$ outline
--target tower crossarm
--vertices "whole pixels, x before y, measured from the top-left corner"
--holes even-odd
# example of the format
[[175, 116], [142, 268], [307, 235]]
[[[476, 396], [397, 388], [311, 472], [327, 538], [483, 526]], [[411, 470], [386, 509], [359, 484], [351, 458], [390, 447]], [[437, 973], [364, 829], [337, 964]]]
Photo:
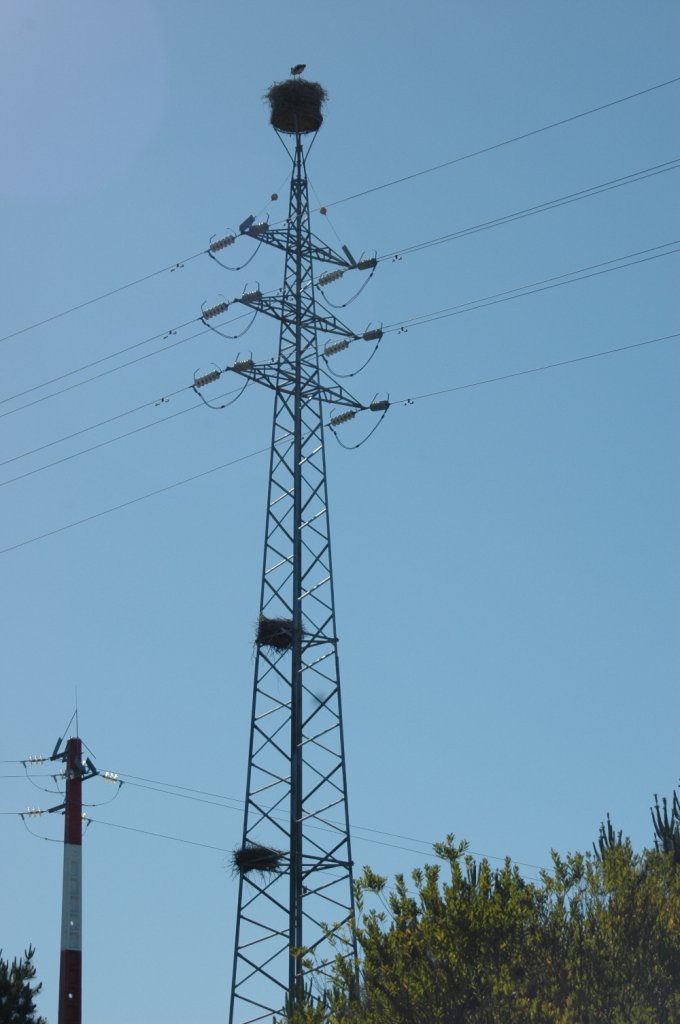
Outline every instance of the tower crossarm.
[[[251, 382], [263, 385], [275, 391], [293, 391], [295, 387], [295, 378], [294, 371], [270, 362], [255, 365], [251, 360], [236, 363], [226, 369], [239, 375]], [[340, 385], [324, 383], [311, 375], [301, 389], [301, 398], [306, 401], [313, 401], [360, 410], [366, 407]]]
[[[353, 269], [357, 264], [347, 249], [345, 255], [340, 255], [315, 235], [310, 233], [307, 243], [308, 247], [308, 256], [316, 262], [331, 264], [347, 269]], [[254, 238], [263, 243], [279, 249], [285, 252], [289, 243], [289, 231], [287, 226], [281, 228], [271, 227], [265, 223], [260, 224], [253, 224], [243, 231], [243, 234]]]
[[319, 305], [310, 300], [302, 303], [302, 309], [298, 308], [295, 297], [291, 296], [282, 297], [280, 293], [272, 295], [265, 295], [258, 291], [248, 292], [235, 300], [251, 309], [265, 314], [292, 328], [297, 324], [304, 330], [316, 329], [318, 333], [332, 334], [355, 340], [359, 336], [332, 314], [321, 315], [316, 311]]

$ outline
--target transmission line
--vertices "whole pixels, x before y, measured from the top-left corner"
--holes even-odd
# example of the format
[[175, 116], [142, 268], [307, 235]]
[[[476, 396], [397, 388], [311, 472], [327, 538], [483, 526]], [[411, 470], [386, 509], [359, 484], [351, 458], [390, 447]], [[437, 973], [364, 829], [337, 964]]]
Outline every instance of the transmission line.
[[[268, 447], [256, 450], [217, 466], [136, 497], [112, 507], [0, 549], [0, 556], [21, 548], [82, 525], [135, 504], [193, 482], [269, 451]], [[590, 354], [536, 367], [497, 377], [485, 379], [431, 393], [398, 400], [395, 404], [407, 405], [412, 402], [445, 393], [474, 388], [524, 375], [542, 372], [574, 363], [608, 356], [678, 338], [679, 332]]]
[[[175, 797], [232, 811], [242, 811], [244, 804], [242, 799], [199, 789], [133, 775], [123, 772], [107, 772], [99, 772], [104, 781], [117, 781], [119, 790], [124, 785], [168, 796]], [[353, 824], [352, 831], [355, 839], [373, 844], [420, 854], [425, 851], [405, 847], [385, 840], [396, 839], [411, 843], [417, 843], [432, 849], [435, 843], [430, 840], [372, 827]], [[88, 815], [89, 821], [157, 837], [171, 839], [228, 853], [233, 851], [166, 835], [116, 823], [99, 821]], [[470, 850], [471, 855], [492, 860], [504, 861], [506, 857]], [[539, 870], [544, 867], [532, 863], [513, 860], [518, 866]], [[5, 816], [22, 816], [29, 812], [8, 812], [1, 812]], [[39, 778], [50, 779], [59, 777], [54, 775], [44, 775]], [[370, 833], [370, 836], [357, 835], [358, 832]], [[33, 813], [37, 816], [42, 813], [37, 808]], [[280, 817], [284, 821], [286, 816], [282, 813]], [[321, 829], [319, 825], [315, 823], [314, 828]], [[329, 824], [336, 824], [331, 818]], [[98, 803], [90, 806], [103, 806]], [[369, 836], [383, 837], [373, 839]], [[25, 774], [17, 777], [26, 778]]]
[[592, 115], [674, 84], [680, 83], [680, 76], [678, 76], [634, 93], [619, 98], [529, 131], [415, 172], [372, 187], [326, 204], [326, 207], [339, 205], [440, 170], [491, 152]]
[[[384, 262], [405, 256], [473, 234], [558, 208], [611, 190], [680, 168], [680, 157], [606, 182], [517, 211], [427, 240], [412, 244], [377, 256], [377, 262]], [[70, 370], [0, 400], [0, 405], [13, 401], [133, 350], [160, 338], [167, 339], [192, 324], [203, 321], [200, 316], [184, 323], [155, 334], [93, 361]], [[177, 342], [155, 351], [149, 355], [161, 354], [182, 342]], [[43, 397], [39, 401], [62, 394], [70, 388], [65, 388]], [[30, 402], [10, 411], [7, 416], [37, 403]], [[98, 380], [103, 373], [79, 382], [76, 386]], [[246, 312], [227, 321], [230, 325], [250, 314]], [[112, 372], [133, 364], [133, 360], [107, 372]]]
[[610, 180], [588, 188], [543, 202], [521, 210], [451, 232], [438, 237], [397, 249], [377, 257], [379, 262], [401, 257], [493, 228], [545, 212], [611, 191], [671, 171], [680, 169], [680, 157], [673, 160], [638, 171], [622, 177]]
[[[651, 93], [680, 82], [680, 76], [678, 76], [638, 91], [540, 127], [418, 171], [377, 185], [326, 204], [325, 207], [336, 206], [457, 164], [510, 145]], [[184, 259], [164, 267], [68, 308], [0, 337], [0, 343], [19, 336], [163, 274], [181, 269], [184, 265], [208, 253], [210, 249], [204, 249]]]

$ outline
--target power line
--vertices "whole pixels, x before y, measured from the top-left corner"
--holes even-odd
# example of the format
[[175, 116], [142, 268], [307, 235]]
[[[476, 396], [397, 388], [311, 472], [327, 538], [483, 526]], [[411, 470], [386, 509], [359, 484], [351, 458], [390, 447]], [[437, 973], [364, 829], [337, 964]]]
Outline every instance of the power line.
[[680, 157], [657, 165], [568, 194], [515, 212], [473, 225], [378, 256], [378, 262], [401, 257], [496, 227], [523, 219], [611, 191], [680, 168]]
[[202, 848], [208, 849], [227, 854], [233, 852], [228, 849], [192, 840], [139, 828], [92, 818], [88, 816], [87, 820], [97, 824], [150, 836]]
[[70, 523], [0, 550], [1, 555], [74, 528], [158, 495], [195, 481], [269, 451], [269, 446], [241, 456], [215, 467], [134, 498], [105, 510], [95, 513], [75, 522]]
[[[148, 779], [120, 772], [119, 776], [126, 784], [154, 792], [221, 807], [228, 810], [241, 811], [245, 802], [238, 798], [152, 779]], [[352, 826], [353, 835], [356, 830], [394, 839], [400, 839], [407, 842], [418, 843], [431, 848], [435, 845], [432, 841], [366, 826], [354, 824]], [[471, 851], [476, 856], [497, 860], [505, 860], [501, 856]], [[400, 849], [405, 848], [355, 835], [356, 838]], [[519, 861], [513, 861], [518, 865], [541, 870], [541, 866]], [[287, 815], [281, 814], [282, 820], [287, 820]], [[408, 852], [423, 852], [416, 850], [412, 850]]]
[[63, 373], [10, 396], [0, 399], [0, 405], [4, 404], [27, 395], [39, 389], [59, 382], [77, 373], [82, 372], [118, 356], [126, 353], [158, 339], [170, 337], [191, 324], [199, 322], [202, 318], [198, 317], [168, 330], [159, 332], [143, 340], [134, 343], [103, 357]]
[[[269, 447], [259, 449], [202, 472], [175, 482], [107, 509], [1, 549], [0, 556], [82, 525], [135, 504], [195, 481], [269, 451]], [[557, 363], [537, 367], [498, 377], [473, 382], [467, 385], [458, 385], [449, 389], [443, 389], [441, 393], [483, 386], [487, 384], [510, 379], [531, 373], [535, 373], [576, 362], [581, 362], [610, 355], [680, 337], [680, 332], [648, 340], [595, 353], [588, 356], [577, 357]], [[420, 400], [429, 397], [433, 397], [441, 392], [433, 392], [428, 395], [416, 396], [409, 401]], [[408, 404], [409, 399], [400, 399], [397, 404]]]
[[0, 418], [4, 418], [53, 398], [74, 390], [84, 385], [95, 381], [152, 357], [163, 354], [173, 348], [186, 343], [209, 332], [209, 328], [206, 328], [154, 351], [144, 354], [126, 362], [46, 395], [40, 397], [13, 409], [0, 413]]
[[[657, 251], [680, 243], [680, 239], [674, 241], [565, 273], [483, 297], [399, 321], [384, 327], [384, 333], [404, 330], [411, 326], [416, 327], [465, 312], [558, 287], [622, 269], [680, 252], [680, 248], [662, 252]], [[632, 259], [638, 256], [643, 258]]]
[[191, 386], [185, 386], [160, 398], [152, 400], [103, 420], [85, 427], [22, 453], [0, 462], [0, 467], [33, 455], [53, 446], [109, 424], [152, 406], [156, 406], [186, 391]]
[[[86, 448], [50, 462], [9, 479], [0, 482], [1, 487], [14, 483], [53, 467], [67, 462], [84, 455], [100, 449], [119, 441], [135, 435], [169, 421], [187, 413], [203, 408], [202, 404], [195, 404], [186, 408], [170, 414], [166, 416], [135, 428], [124, 433], [105, 440]], [[242, 388], [237, 388], [218, 396], [217, 400], [239, 392]], [[192, 386], [190, 385], [174, 393], [176, 394], [192, 390]], [[91, 428], [84, 428], [83, 432]], [[18, 456], [14, 459], [22, 457]]]
[[[680, 157], [670, 161], [634, 172], [628, 175], [615, 179], [505, 215], [395, 250], [377, 257], [378, 263], [414, 253], [464, 237], [500, 226], [588, 198], [673, 170], [680, 169]], [[194, 323], [200, 322], [202, 318], [198, 317], [181, 324], [155, 334], [93, 361], [70, 370], [0, 400], [0, 405], [10, 402], [126, 353], [160, 338], [166, 339]], [[147, 358], [151, 355], [161, 354], [178, 344], [191, 339], [187, 338], [142, 357]], [[43, 397], [38, 402], [60, 395], [70, 388], [65, 388]], [[101, 374], [78, 383], [75, 387], [95, 381], [106, 374]], [[106, 372], [111, 373], [133, 364], [137, 360], [132, 360]], [[0, 416], [23, 410], [37, 403], [31, 402]], [[251, 314], [247, 312], [228, 320], [229, 325]]]
[[87, 307], [114, 295], [168, 272], [174, 272], [198, 257], [206, 254], [208, 250], [203, 250], [178, 262], [169, 265], [89, 299], [71, 307], [51, 315], [41, 320], [16, 330], [0, 338], [0, 343], [16, 337]]
[[[658, 249], [666, 249], [679, 242], [675, 241], [658, 246], [524, 285], [428, 313], [421, 314], [386, 326], [383, 333], [398, 332], [403, 334], [406, 330], [445, 318], [554, 288], [559, 286], [628, 267], [680, 251], [676, 250], [660, 253]], [[207, 332], [200, 331], [165, 347], [80, 382], [7, 412], [0, 414], [0, 418], [22, 410], [49, 398], [57, 396], [155, 355], [161, 354], [169, 348], [191, 340]], [[155, 400], [92, 426], [86, 427], [67, 436], [1, 462], [1, 466], [33, 454], [64, 440], [69, 440], [80, 434], [137, 411], [158, 402]], [[119, 437], [84, 450], [4, 482], [11, 483], [37, 472], [91, 451], [155, 425], [155, 423], [123, 434]], [[185, 390], [190, 389], [190, 385], [172, 392], [167, 397], [173, 397]], [[156, 422], [165, 422], [178, 414], [173, 414]], [[230, 323], [242, 318], [247, 313], [232, 319]], [[636, 260], [635, 256], [645, 257]]]
[[[330, 206], [336, 206], [364, 196], [463, 162], [493, 151], [624, 103], [680, 82], [680, 75], [636, 92], [529, 131], [410, 174], [378, 185], [325, 204], [326, 208]], [[209, 249], [204, 249], [187, 258], [164, 267], [38, 321], [18, 329], [0, 338], [0, 343], [9, 340], [75, 312], [165, 273], [179, 270], [187, 263], [207, 253]]]
[[592, 115], [674, 84], [680, 82], [679, 76], [639, 91], [589, 109], [543, 126], [490, 145], [402, 177], [372, 187], [326, 204], [325, 207], [336, 206], [350, 201], [463, 162], [535, 136], [542, 133]]
[[391, 400], [391, 405], [409, 405], [417, 401], [459, 391], [466, 390], [527, 375], [543, 372], [552, 369], [583, 362], [631, 350], [648, 346], [665, 341], [680, 338], [680, 331], [648, 340], [563, 360], [498, 376], [417, 395], [404, 399]]

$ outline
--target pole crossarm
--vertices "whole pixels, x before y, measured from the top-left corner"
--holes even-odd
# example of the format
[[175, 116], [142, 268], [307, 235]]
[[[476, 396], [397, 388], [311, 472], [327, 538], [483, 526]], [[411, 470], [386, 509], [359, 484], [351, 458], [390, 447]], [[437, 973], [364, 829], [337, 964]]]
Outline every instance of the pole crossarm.
[[[273, 390], [292, 391], [295, 385], [295, 378], [291, 371], [286, 372], [283, 368], [269, 362], [250, 366], [240, 366], [236, 364], [225, 369], [238, 374], [251, 382], [263, 385]], [[324, 384], [317, 380], [310, 378], [306, 383], [302, 394], [305, 400], [311, 402], [315, 401], [335, 405], [339, 405], [359, 410], [366, 408], [339, 384]]]

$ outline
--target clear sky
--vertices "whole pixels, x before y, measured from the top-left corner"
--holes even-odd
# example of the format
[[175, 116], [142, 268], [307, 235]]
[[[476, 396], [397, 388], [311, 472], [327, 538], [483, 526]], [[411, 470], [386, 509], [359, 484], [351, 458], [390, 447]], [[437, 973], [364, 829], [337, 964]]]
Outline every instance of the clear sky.
[[[607, 272], [387, 334], [369, 367], [349, 383], [359, 399], [415, 397], [679, 333], [677, 169], [646, 173], [678, 157], [680, 82], [346, 203], [337, 201], [573, 116], [678, 77], [678, 5], [671, 2], [462, 2], [228, 3], [215, 0], [5, 0], [0, 11], [2, 337], [205, 250], [212, 235], [234, 230], [250, 213], [284, 217], [289, 161], [269, 124], [262, 94], [298, 60], [329, 90], [326, 118], [309, 160], [316, 233], [355, 252], [386, 254], [634, 174], [642, 180], [382, 263], [362, 295], [340, 315], [357, 330], [402, 321], [598, 265]], [[230, 273], [203, 256], [74, 313], [1, 341], [0, 482], [3, 661], [0, 824], [5, 870], [0, 899], [0, 945], [11, 957], [33, 942], [44, 990], [39, 1009], [55, 1023], [59, 958], [62, 818], [31, 820], [32, 837], [14, 812], [59, 801], [27, 780], [17, 759], [51, 752], [78, 702], [80, 733], [99, 766], [127, 778], [111, 806], [93, 806], [84, 844], [84, 1015], [98, 1024], [216, 1024], [227, 1019], [236, 891], [227, 853], [240, 839], [266, 492], [267, 456], [260, 455], [41, 540], [24, 542], [267, 447], [272, 397], [251, 387], [234, 407], [212, 413], [188, 389], [194, 375], [248, 354], [264, 360], [276, 352], [275, 324], [259, 321], [237, 342], [198, 332], [200, 324], [162, 335], [199, 317], [202, 303], [280, 285], [283, 260], [263, 248], [245, 270]], [[327, 440], [350, 801], [356, 863], [389, 875], [426, 861], [430, 844], [452, 831], [482, 855], [513, 857], [531, 877], [558, 850], [587, 849], [607, 811], [637, 846], [651, 843], [650, 802], [678, 782], [678, 338], [395, 406], [367, 445], [352, 453]], [[118, 792], [97, 778], [86, 786], [86, 802], [98, 805]], [[340, 436], [351, 445], [373, 424], [360, 416]], [[355, 281], [347, 278], [326, 293], [339, 304], [352, 297]], [[236, 267], [255, 249], [242, 239], [227, 255]], [[167, 783], [195, 789], [205, 802], [168, 795]], [[352, 351], [337, 368], [352, 372], [363, 352]]]

